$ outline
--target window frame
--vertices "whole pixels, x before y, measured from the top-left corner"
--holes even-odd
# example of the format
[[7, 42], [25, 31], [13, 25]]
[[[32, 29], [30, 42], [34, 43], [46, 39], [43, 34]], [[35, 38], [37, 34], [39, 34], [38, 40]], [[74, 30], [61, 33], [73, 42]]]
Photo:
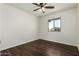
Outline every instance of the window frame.
[[[48, 32], [61, 32], [61, 17], [56, 17], [58, 18], [49, 19], [48, 22]], [[60, 31], [54, 31], [56, 30], [50, 31], [49, 30], [49, 22], [54, 21], [53, 24], [54, 22], [53, 26], [54, 24], [54, 29], [55, 27], [55, 20], [57, 20], [60, 19]]]

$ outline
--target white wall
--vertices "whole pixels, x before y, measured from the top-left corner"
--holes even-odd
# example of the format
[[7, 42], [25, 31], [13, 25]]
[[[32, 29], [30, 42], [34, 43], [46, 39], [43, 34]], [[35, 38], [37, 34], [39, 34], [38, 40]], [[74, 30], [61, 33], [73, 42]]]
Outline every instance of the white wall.
[[1, 50], [11, 47], [21, 44], [34, 40], [38, 39], [37, 38], [38, 28], [38, 18], [37, 17], [26, 12], [24, 12], [14, 7], [10, 6], [6, 4], [0, 4], [0, 39], [1, 43], [0, 46], [0, 50]]
[[[0, 8], [0, 39], [2, 39], [2, 14], [1, 13], [2, 13], [1, 9], [3, 8], [1, 7]], [[1, 40], [0, 43], [1, 45]], [[1, 6], [1, 3], [0, 5]]]
[[[77, 43], [77, 8], [71, 8], [73, 9], [69, 9], [61, 11], [54, 13], [51, 14], [43, 17], [41, 17], [40, 24], [40, 30], [39, 37], [40, 39], [44, 39], [48, 40], [62, 43], [72, 45], [76, 45]], [[56, 17], [61, 17], [61, 32], [48, 32], [48, 21], [49, 19], [58, 18]]]
[[78, 6], [78, 11], [77, 9], [78, 13], [78, 19], [77, 24], [78, 22], [77, 26], [78, 24], [78, 38], [77, 45], [79, 48], [79, 3]]

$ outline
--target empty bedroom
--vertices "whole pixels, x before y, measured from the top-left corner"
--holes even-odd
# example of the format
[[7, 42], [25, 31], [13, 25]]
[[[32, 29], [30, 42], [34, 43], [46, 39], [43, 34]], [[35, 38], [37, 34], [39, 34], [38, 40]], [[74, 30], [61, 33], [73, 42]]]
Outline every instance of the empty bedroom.
[[0, 56], [79, 56], [79, 4], [77, 3], [0, 3]]

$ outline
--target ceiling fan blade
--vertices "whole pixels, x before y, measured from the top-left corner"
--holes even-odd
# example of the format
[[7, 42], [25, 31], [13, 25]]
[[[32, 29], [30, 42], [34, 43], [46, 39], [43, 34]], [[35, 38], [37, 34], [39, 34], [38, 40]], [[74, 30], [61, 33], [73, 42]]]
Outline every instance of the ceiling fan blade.
[[47, 3], [43, 3], [45, 4], [43, 6], [47, 5]]
[[48, 3], [40, 3], [40, 6], [43, 7]]
[[43, 7], [43, 3], [40, 3], [40, 7]]
[[45, 8], [49, 9], [56, 8], [54, 6], [45, 6]]
[[36, 3], [31, 3], [33, 4], [40, 7], [40, 5]]
[[36, 11], [40, 9], [39, 7], [38, 9], [32, 10], [35, 11]]

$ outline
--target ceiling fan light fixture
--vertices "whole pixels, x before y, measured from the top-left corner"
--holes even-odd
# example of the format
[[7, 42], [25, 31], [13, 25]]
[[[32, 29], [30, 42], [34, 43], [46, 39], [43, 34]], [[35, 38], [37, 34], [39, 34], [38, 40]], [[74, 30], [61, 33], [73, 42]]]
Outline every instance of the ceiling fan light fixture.
[[45, 8], [43, 7], [44, 8], [40, 8], [39, 11], [44, 13], [45, 12]]
[[44, 11], [45, 11], [45, 8], [44, 7], [40, 8]]
[[41, 10], [44, 14], [45, 12], [45, 8], [43, 7], [42, 6]]

